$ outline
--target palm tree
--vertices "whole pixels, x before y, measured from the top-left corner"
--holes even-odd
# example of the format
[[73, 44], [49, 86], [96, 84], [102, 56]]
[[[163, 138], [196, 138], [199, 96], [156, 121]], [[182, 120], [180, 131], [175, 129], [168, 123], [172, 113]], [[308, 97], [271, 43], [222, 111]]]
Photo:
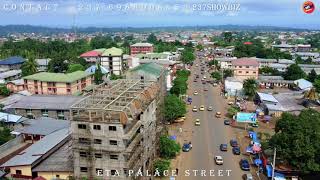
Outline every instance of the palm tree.
[[309, 99], [310, 100], [315, 101], [319, 99], [318, 93], [317, 93], [315, 88], [311, 88], [309, 91], [305, 92], [304, 97], [305, 99]]
[[24, 77], [25, 76], [31, 75], [37, 73], [38, 69], [37, 71], [37, 64], [34, 57], [32, 56], [30, 56], [27, 61], [24, 62], [21, 68], [22, 72], [22, 76]]
[[243, 84], [243, 88], [246, 95], [251, 99], [252, 99], [254, 95], [255, 95], [258, 88], [258, 85], [256, 80], [251, 78], [252, 79], [246, 79]]

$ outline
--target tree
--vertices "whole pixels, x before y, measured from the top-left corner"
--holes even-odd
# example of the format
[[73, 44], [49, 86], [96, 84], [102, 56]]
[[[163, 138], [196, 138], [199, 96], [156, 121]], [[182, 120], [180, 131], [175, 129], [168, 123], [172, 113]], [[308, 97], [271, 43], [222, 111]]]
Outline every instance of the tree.
[[200, 44], [199, 43], [196, 47], [197, 50], [203, 50], [203, 46]]
[[122, 79], [122, 76], [113, 74], [110, 75], [110, 80], [113, 80]]
[[182, 117], [187, 112], [185, 103], [176, 96], [174, 95], [169, 95], [165, 97], [164, 104], [164, 116], [167, 121], [172, 122], [179, 117]]
[[147, 38], [147, 42], [154, 44], [157, 42], [157, 38], [152, 32]]
[[154, 163], [154, 171], [157, 170], [160, 172], [160, 176], [161, 176], [165, 175], [162, 173], [166, 170], [169, 170], [170, 168], [170, 162], [169, 160], [161, 159], [157, 159]]
[[10, 95], [10, 91], [5, 85], [1, 85], [0, 88], [0, 95], [5, 96], [9, 96]]
[[34, 57], [32, 56], [30, 56], [27, 61], [24, 62], [21, 67], [22, 75], [22, 77], [30, 75], [37, 73], [37, 64]]
[[240, 108], [237, 106], [232, 106], [228, 108], [228, 111], [227, 116], [231, 118], [235, 115], [236, 115], [236, 113], [240, 111]]
[[70, 64], [68, 67], [67, 73], [70, 73], [78, 71], [84, 71], [85, 70], [84, 67], [80, 64]]
[[164, 135], [162, 136], [160, 136], [160, 157], [167, 159], [171, 159], [176, 157], [177, 153], [179, 152], [181, 148], [180, 145], [173, 140], [168, 137], [169, 136]]
[[224, 69], [223, 71], [223, 75], [224, 77], [222, 78], [232, 77], [233, 75], [233, 70], [231, 69]]
[[311, 88], [309, 91], [305, 92], [304, 97], [306, 99], [313, 101], [315, 101], [319, 99], [318, 93], [317, 93], [315, 88]]
[[317, 74], [315, 70], [313, 68], [309, 74], [308, 73], [308, 78], [307, 78], [310, 82], [314, 82], [317, 77]]
[[95, 69], [94, 78], [95, 84], [97, 84], [97, 85], [102, 83], [104, 81], [102, 80], [103, 74], [101, 70], [101, 66], [99, 64], [96, 70]]
[[219, 81], [220, 80], [222, 79], [222, 76], [220, 72], [216, 71], [211, 73], [211, 77]]
[[57, 57], [53, 58], [50, 62], [49, 60], [48, 66], [48, 70], [49, 72], [60, 73], [64, 72], [68, 69], [68, 65], [63, 58]]
[[269, 141], [269, 145], [273, 148], [277, 148], [277, 156], [283, 160], [291, 166], [303, 172], [303, 173], [318, 172], [320, 171], [320, 159], [319, 155], [320, 149], [320, 134], [317, 132], [320, 132], [320, 113], [312, 109], [305, 109], [298, 116], [287, 113], [283, 113], [283, 114], [276, 124], [275, 131], [276, 132]]
[[182, 53], [181, 57], [181, 61], [185, 64], [189, 64], [193, 62], [195, 60], [195, 56], [192, 50], [189, 49], [191, 48], [189, 48], [185, 49]]
[[315, 86], [316, 92], [320, 93], [320, 79], [318, 78], [316, 79], [315, 80], [313, 84], [314, 88]]
[[307, 77], [306, 76], [305, 72], [296, 64], [293, 64], [289, 66], [283, 76], [285, 80], [295, 80], [303, 78]]
[[301, 57], [302, 56], [297, 56], [295, 60], [296, 64], [303, 64], [304, 62]]
[[6, 127], [2, 124], [0, 124], [0, 146], [5, 143], [8, 142], [11, 138], [12, 140], [11, 132], [10, 134], [10, 129]]
[[254, 95], [255, 95], [258, 88], [258, 85], [256, 80], [254, 79], [246, 79], [243, 84], [243, 88], [244, 92], [248, 97], [252, 99]]
[[223, 35], [225, 41], [229, 43], [232, 41], [232, 33], [230, 32], [224, 32]]
[[280, 75], [280, 72], [276, 69], [271, 67], [265, 66], [259, 69], [259, 73], [264, 74], [266, 74], [274, 76]]

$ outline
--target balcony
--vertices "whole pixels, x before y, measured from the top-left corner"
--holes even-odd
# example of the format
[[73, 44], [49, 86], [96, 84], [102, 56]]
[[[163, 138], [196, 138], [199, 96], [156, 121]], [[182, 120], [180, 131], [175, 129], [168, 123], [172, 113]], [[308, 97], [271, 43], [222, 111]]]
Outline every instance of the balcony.
[[133, 140], [131, 141], [129, 145], [126, 149], [126, 152], [132, 152], [141, 140], [142, 138], [142, 134], [141, 133], [137, 133]]
[[143, 147], [140, 145], [138, 145], [138, 146], [133, 153], [129, 160], [127, 164], [130, 169], [134, 164], [139, 164], [136, 162], [140, 160], [137, 158], [140, 158], [143, 151]]

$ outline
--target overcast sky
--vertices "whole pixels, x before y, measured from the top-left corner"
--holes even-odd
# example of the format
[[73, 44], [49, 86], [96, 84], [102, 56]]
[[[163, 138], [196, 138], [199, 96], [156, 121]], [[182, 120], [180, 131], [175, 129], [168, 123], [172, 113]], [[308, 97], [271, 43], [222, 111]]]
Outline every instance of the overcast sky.
[[55, 27], [71, 27], [74, 23], [78, 26], [121, 27], [153, 27], [157, 26], [220, 25], [230, 24], [239, 25], [267, 25], [287, 27], [309, 28], [320, 29], [320, 0], [313, 0], [316, 8], [312, 14], [307, 14], [302, 11], [302, 5], [305, 0], [0, 0], [0, 25], [17, 24], [22, 24], [41, 25]]

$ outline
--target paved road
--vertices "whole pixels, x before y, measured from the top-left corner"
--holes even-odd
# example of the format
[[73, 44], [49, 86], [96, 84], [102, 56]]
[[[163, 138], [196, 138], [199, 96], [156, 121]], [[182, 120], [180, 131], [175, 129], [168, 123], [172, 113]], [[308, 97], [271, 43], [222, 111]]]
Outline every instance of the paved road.
[[[188, 94], [193, 96], [193, 102], [188, 109], [187, 120], [183, 126], [185, 139], [187, 141], [191, 140], [194, 148], [189, 152], [183, 153], [179, 164], [179, 176], [177, 179], [181, 180], [190, 179], [194, 180], [199, 179], [208, 179], [213, 180], [217, 179], [224, 180], [240, 180], [245, 172], [239, 168], [239, 161], [242, 156], [236, 156], [232, 154], [229, 142], [230, 139], [234, 138], [235, 134], [230, 127], [223, 124], [223, 118], [217, 118], [214, 116], [217, 111], [226, 112], [225, 105], [225, 101], [219, 94], [219, 87], [214, 87], [210, 84], [202, 85], [201, 82], [202, 75], [200, 73], [200, 67], [192, 66], [192, 73], [189, 80], [190, 80]], [[192, 112], [191, 110], [193, 106], [199, 107], [204, 104], [206, 108], [209, 106], [213, 106], [214, 111], [204, 111]], [[214, 159], [214, 155], [221, 155], [224, 159], [224, 164], [221, 166], [216, 165]], [[228, 143], [228, 152], [222, 152], [218, 149], [221, 143]], [[194, 120], [199, 118], [201, 122], [201, 126], [194, 126]], [[197, 82], [193, 82], [194, 76], [195, 73], [201, 75]], [[192, 95], [195, 90], [200, 93], [197, 95]], [[195, 64], [200, 64], [200, 60], [196, 60]], [[208, 89], [208, 91], [204, 91], [205, 85]], [[186, 176], [188, 171], [189, 169], [190, 176]], [[206, 76], [208, 79], [209, 75], [207, 72]], [[198, 171], [192, 171], [194, 170], [200, 170]], [[209, 174], [211, 169], [211, 175]]]

